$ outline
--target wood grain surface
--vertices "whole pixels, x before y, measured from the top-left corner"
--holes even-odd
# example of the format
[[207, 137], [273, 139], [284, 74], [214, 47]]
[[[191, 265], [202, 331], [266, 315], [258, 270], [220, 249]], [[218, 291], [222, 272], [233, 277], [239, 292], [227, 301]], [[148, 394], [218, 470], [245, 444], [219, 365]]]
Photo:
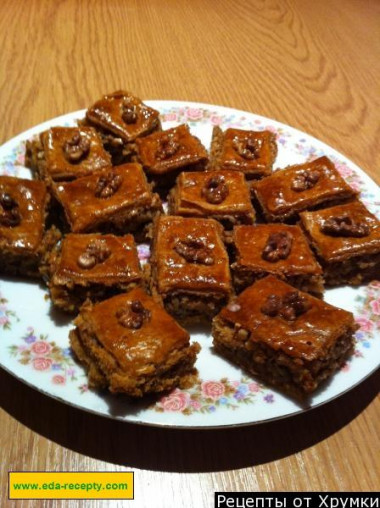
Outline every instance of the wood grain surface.
[[[376, 0], [230, 0], [181, 0], [92, 0], [3, 0], [0, 4], [0, 58], [1, 106], [0, 143], [36, 124], [61, 114], [86, 107], [104, 93], [125, 87], [145, 99], [178, 99], [218, 104], [249, 111], [275, 119], [307, 132], [342, 152], [380, 183], [379, 117], [380, 77], [380, 3]], [[93, 416], [59, 403], [32, 390], [0, 370], [0, 443], [1, 447], [0, 506], [106, 506], [108, 502], [35, 502], [7, 500], [8, 470], [135, 471], [135, 499], [129, 506], [148, 507], [212, 507], [214, 491], [232, 490], [259, 491], [378, 490], [380, 485], [379, 374], [375, 374], [350, 392], [322, 407], [289, 419], [245, 428], [209, 431], [181, 431], [136, 426]]]

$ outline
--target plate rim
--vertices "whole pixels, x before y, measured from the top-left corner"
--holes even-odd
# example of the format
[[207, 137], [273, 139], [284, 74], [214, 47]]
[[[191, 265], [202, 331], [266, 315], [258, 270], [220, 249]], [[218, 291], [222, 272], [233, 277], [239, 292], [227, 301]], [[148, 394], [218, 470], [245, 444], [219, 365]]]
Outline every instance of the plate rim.
[[[9, 374], [29, 387], [55, 400], [94, 415], [132, 424], [163, 428], [170, 428], [192, 430], [224, 429], [262, 424], [280, 420], [308, 412], [332, 401], [352, 390], [371, 376], [380, 368], [380, 360], [378, 365], [353, 384], [333, 396], [314, 405], [306, 407], [277, 416], [247, 422], [223, 424], [201, 425], [172, 424], [163, 422], [150, 422], [139, 419], [131, 420], [103, 412], [80, 405], [45, 390], [20, 377], [1, 363], [0, 367]], [[305, 136], [309, 142], [321, 145], [330, 152], [347, 161], [352, 168], [376, 186], [379, 186], [365, 171], [349, 158], [331, 146], [306, 132], [274, 119], [248, 111], [237, 109], [227, 106], [192, 101], [159, 99], [148, 99], [143, 102], [157, 108], [161, 107], [186, 108], [198, 108], [206, 110], [216, 109], [221, 112], [244, 116], [251, 115], [256, 119], [273, 124], [294, 134]], [[55, 123], [73, 120], [85, 115], [86, 109], [80, 109], [51, 118], [31, 127], [8, 140], [0, 146], [0, 157], [2, 152], [8, 150]], [[193, 122], [189, 118], [188, 123]]]

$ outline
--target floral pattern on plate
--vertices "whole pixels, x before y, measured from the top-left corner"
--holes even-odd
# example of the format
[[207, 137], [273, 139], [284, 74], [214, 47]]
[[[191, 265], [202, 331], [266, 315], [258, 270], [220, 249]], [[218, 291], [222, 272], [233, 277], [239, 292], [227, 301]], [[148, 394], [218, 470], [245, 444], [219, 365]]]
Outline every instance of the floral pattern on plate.
[[357, 340], [367, 349], [371, 347], [370, 339], [375, 339], [380, 330], [380, 281], [373, 281], [365, 288], [364, 295], [358, 295], [355, 299], [358, 304], [358, 312], [355, 319], [360, 328], [356, 335]]
[[15, 312], [9, 309], [7, 303], [8, 305], [8, 300], [2, 296], [1, 291], [0, 294], [0, 329], [6, 330], [10, 330], [11, 328], [11, 322], [12, 318], [18, 319]]
[[262, 400], [268, 403], [274, 402], [274, 395], [267, 392], [262, 385], [249, 378], [243, 378], [237, 382], [223, 377], [220, 381], [210, 380], [204, 381], [198, 380], [196, 384], [189, 390], [185, 390], [175, 389], [168, 395], [163, 396], [153, 407], [157, 412], [180, 412], [185, 415], [190, 415], [196, 412], [201, 413], [212, 413], [221, 407], [234, 410], [238, 409], [239, 404], [252, 404], [259, 395], [262, 395]]
[[38, 372], [47, 372], [51, 373], [51, 382], [57, 385], [64, 384], [68, 381], [76, 381], [76, 366], [72, 357], [72, 353], [69, 347], [63, 348], [59, 347], [54, 341], [48, 341], [48, 336], [43, 334], [37, 335], [33, 327], [28, 327], [25, 335], [21, 338], [23, 342], [19, 345], [11, 344], [8, 348], [10, 355], [16, 358], [20, 364], [30, 367]]

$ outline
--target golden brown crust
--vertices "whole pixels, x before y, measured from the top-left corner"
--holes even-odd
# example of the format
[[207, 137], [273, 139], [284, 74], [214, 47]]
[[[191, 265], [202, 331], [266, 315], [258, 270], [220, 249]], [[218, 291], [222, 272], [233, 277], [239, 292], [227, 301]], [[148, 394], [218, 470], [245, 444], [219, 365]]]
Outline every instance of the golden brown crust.
[[306, 293], [302, 293], [302, 297], [308, 304], [309, 308], [294, 320], [287, 320], [278, 315], [273, 317], [264, 313], [263, 308], [269, 296], [274, 295], [282, 298], [288, 293], [294, 291], [293, 287], [270, 275], [258, 281], [240, 294], [232, 304], [224, 308], [220, 313], [220, 317], [227, 322], [238, 325], [250, 332], [250, 341], [263, 343], [275, 350], [280, 350], [292, 357], [301, 358], [308, 361], [326, 358], [330, 347], [348, 328], [356, 329], [352, 313], [332, 306]]
[[[125, 142], [133, 142], [137, 137], [146, 135], [160, 127], [159, 112], [147, 106], [137, 97], [127, 91], [121, 90], [105, 95], [87, 110], [86, 117], [89, 122], [119, 137]], [[125, 115], [129, 107], [136, 116], [130, 120]]]
[[[371, 213], [366, 208], [359, 200], [350, 203], [312, 212], [304, 212], [300, 214], [301, 222], [304, 229], [308, 234], [311, 239], [312, 243], [321, 259], [328, 262], [337, 261], [342, 261], [353, 256], [380, 253], [380, 221]], [[320, 228], [326, 220], [336, 216], [347, 216], [357, 223], [362, 223], [367, 225], [369, 229], [368, 235], [360, 237], [350, 237], [335, 235], [335, 236], [324, 233]]]
[[[219, 293], [227, 295], [231, 294], [231, 283], [228, 257], [221, 237], [222, 231], [220, 224], [212, 219], [183, 218], [178, 216], [165, 216], [161, 215], [155, 224], [153, 251], [151, 262], [158, 291], [162, 296], [172, 291], [184, 290], [191, 291], [203, 291], [207, 293]], [[187, 242], [193, 240], [199, 239], [211, 257], [210, 264], [199, 262], [188, 261], [176, 250], [179, 242]]]
[[[79, 338], [84, 354], [77, 348], [85, 364], [89, 367], [87, 356], [106, 378], [109, 389], [113, 392], [122, 392], [134, 397], [139, 397], [148, 392], [160, 392], [174, 387], [194, 376], [194, 363], [200, 347], [197, 343], [189, 345], [189, 334], [174, 321], [153, 299], [140, 289], [135, 289], [128, 293], [117, 296], [96, 305], [87, 302], [82, 308], [79, 317], [74, 321], [77, 327], [73, 339]], [[137, 324], [127, 320], [137, 301], [143, 312], [143, 319]]]
[[[161, 210], [161, 203], [158, 195], [153, 193], [140, 165], [135, 163], [129, 163], [113, 168], [108, 173], [103, 172], [80, 178], [72, 182], [64, 182], [53, 186], [54, 195], [63, 206], [67, 220], [72, 231], [78, 233], [104, 230], [108, 232], [113, 229], [125, 232], [136, 230], [142, 223], [150, 222], [155, 213]], [[118, 183], [108, 197], [104, 197], [98, 194], [100, 180], [105, 176], [112, 182], [112, 177]]]
[[[323, 290], [322, 269], [316, 260], [305, 236], [300, 227], [282, 224], [259, 224], [254, 226], [235, 226], [233, 233], [232, 240], [234, 255], [234, 259], [231, 266], [235, 287], [239, 291], [250, 285], [256, 280], [269, 274], [273, 275], [305, 291], [321, 297]], [[289, 250], [286, 256], [274, 260], [265, 256], [264, 252], [270, 241], [276, 235], [286, 235], [289, 239]]]
[[[55, 181], [71, 180], [80, 177], [88, 175], [108, 167], [112, 164], [110, 156], [104, 149], [100, 138], [97, 132], [91, 127], [54, 127], [40, 134], [40, 138], [43, 152], [43, 154], [39, 154], [44, 163], [38, 165], [40, 179], [51, 179]], [[80, 138], [88, 145], [88, 152], [84, 153], [82, 158], [72, 161], [65, 152], [65, 147], [76, 137]]]
[[49, 201], [49, 197], [46, 186], [43, 182], [12, 177], [10, 176], [0, 176], [0, 192], [9, 195], [16, 203], [20, 217], [20, 221], [17, 225], [10, 227], [0, 222], [0, 247], [6, 249], [16, 252], [36, 252], [40, 247], [44, 233], [46, 212]]
[[[217, 125], [213, 130], [213, 134], [211, 146], [211, 162], [209, 168], [211, 170], [225, 170], [242, 171], [245, 175], [247, 179], [257, 179], [271, 174], [273, 164], [277, 155], [276, 135], [269, 131], [253, 131], [237, 129], [228, 129], [223, 132]], [[243, 153], [244, 147], [248, 144], [257, 147], [249, 153], [249, 157], [244, 157]], [[240, 151], [236, 147], [242, 147]]]
[[[135, 242], [131, 234], [119, 237], [112, 235], [88, 234], [68, 234], [62, 242], [61, 251], [56, 266], [52, 280], [53, 283], [63, 285], [69, 282], [77, 284], [100, 283], [100, 284], [109, 285], [126, 282], [137, 282], [141, 281], [142, 276]], [[80, 263], [81, 256], [86, 253], [89, 245], [95, 244], [100, 241], [104, 247], [108, 250], [109, 254], [107, 258], [96, 263], [92, 266], [88, 268]]]
[[122, 237], [111, 235], [89, 234], [84, 235], [68, 234], [62, 242], [59, 249], [54, 249], [47, 261], [50, 293], [53, 304], [64, 311], [72, 312], [78, 309], [86, 299], [96, 302], [145, 284], [139, 262], [136, 246], [132, 235], [126, 235]]
[[[277, 171], [267, 178], [253, 183], [252, 187], [268, 222], [294, 220], [300, 212], [318, 207], [325, 207], [338, 202], [345, 202], [354, 198], [358, 194], [344, 180], [340, 175], [331, 160], [324, 156], [307, 163], [290, 166], [282, 170]], [[313, 172], [318, 172], [318, 180], [309, 187], [301, 191], [293, 186], [297, 179]]]
[[212, 218], [231, 225], [240, 223], [245, 224], [253, 224], [255, 217], [255, 213], [250, 198], [249, 190], [244, 177], [243, 173], [235, 171], [220, 171], [217, 176], [217, 180], [215, 183], [219, 185], [225, 193], [225, 197], [216, 202], [207, 198], [207, 192], [212, 185], [216, 177], [213, 173], [197, 172], [182, 172], [177, 179], [176, 186], [171, 192], [169, 198], [169, 213], [186, 217], [199, 217]]
[[[165, 131], [157, 132], [136, 140], [137, 159], [143, 166], [148, 175], [156, 177], [161, 177], [168, 174], [180, 171], [191, 170], [192, 168], [203, 169], [208, 161], [208, 155], [206, 150], [201, 143], [198, 138], [191, 134], [187, 125], [182, 125]], [[171, 141], [174, 147], [173, 152], [167, 155], [160, 156], [167, 140]]]

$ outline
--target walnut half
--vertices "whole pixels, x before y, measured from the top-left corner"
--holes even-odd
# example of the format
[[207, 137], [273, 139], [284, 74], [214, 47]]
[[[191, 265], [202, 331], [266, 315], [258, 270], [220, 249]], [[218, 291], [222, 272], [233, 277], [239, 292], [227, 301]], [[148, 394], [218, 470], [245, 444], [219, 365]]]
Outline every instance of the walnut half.
[[324, 221], [320, 228], [321, 232], [328, 235], [332, 236], [341, 237], [364, 237], [369, 235], [370, 231], [369, 225], [364, 222], [357, 222], [347, 215], [343, 215], [339, 216], [331, 217]]
[[145, 322], [149, 321], [151, 317], [151, 311], [145, 308], [142, 303], [138, 300], [134, 300], [129, 304], [118, 309], [116, 313], [116, 317], [120, 325], [124, 327], [136, 330], [141, 328]]
[[7, 227], [14, 227], [20, 224], [21, 220], [21, 216], [18, 204], [11, 196], [11, 195], [5, 192], [0, 192], [0, 225]]
[[290, 233], [286, 232], [279, 232], [271, 234], [268, 238], [265, 246], [262, 252], [262, 258], [267, 261], [272, 262], [276, 262], [282, 259], [286, 259], [289, 255], [292, 247], [293, 237]]
[[174, 250], [189, 263], [194, 263], [208, 265], [213, 265], [215, 261], [210, 248], [200, 239], [189, 238], [185, 240], [178, 240], [175, 245]]
[[245, 159], [249, 160], [253, 160], [259, 158], [260, 154], [260, 150], [262, 146], [262, 139], [253, 139], [249, 138], [245, 139], [240, 139], [237, 137], [235, 137], [232, 142], [233, 148], [239, 155]]
[[64, 155], [67, 160], [72, 163], [78, 163], [85, 158], [88, 154], [90, 150], [90, 143], [88, 139], [79, 133], [77, 133], [72, 136], [73, 137], [64, 143], [63, 148]]
[[275, 317], [278, 316], [288, 321], [293, 321], [297, 319], [297, 317], [303, 314], [311, 308], [311, 304], [304, 295], [295, 290], [296, 291], [289, 291], [282, 297], [278, 295], [272, 294], [268, 296], [265, 303], [261, 308], [261, 312], [271, 317]]
[[212, 177], [207, 181], [202, 189], [201, 194], [210, 204], [219, 204], [223, 202], [227, 197], [229, 193], [228, 185], [227, 185], [223, 176], [219, 175]]
[[176, 154], [179, 149], [180, 145], [174, 134], [165, 134], [160, 137], [156, 154], [157, 159], [164, 160], [169, 158]]
[[122, 177], [111, 170], [110, 172], [104, 174], [99, 177], [95, 190], [95, 196], [99, 198], [107, 199], [114, 195], [117, 190], [118, 190], [122, 183]]
[[320, 179], [320, 172], [317, 170], [312, 170], [308, 171], [304, 170], [299, 172], [292, 181], [291, 188], [293, 191], [300, 192], [313, 188]]
[[80, 268], [85, 269], [90, 269], [108, 259], [111, 254], [111, 251], [104, 240], [100, 239], [95, 239], [90, 242], [87, 246], [85, 250], [78, 258], [77, 263]]
[[121, 105], [121, 115], [124, 122], [129, 125], [129, 124], [133, 124], [137, 122], [138, 115], [138, 111], [137, 106], [131, 103], [129, 99], [124, 99]]

